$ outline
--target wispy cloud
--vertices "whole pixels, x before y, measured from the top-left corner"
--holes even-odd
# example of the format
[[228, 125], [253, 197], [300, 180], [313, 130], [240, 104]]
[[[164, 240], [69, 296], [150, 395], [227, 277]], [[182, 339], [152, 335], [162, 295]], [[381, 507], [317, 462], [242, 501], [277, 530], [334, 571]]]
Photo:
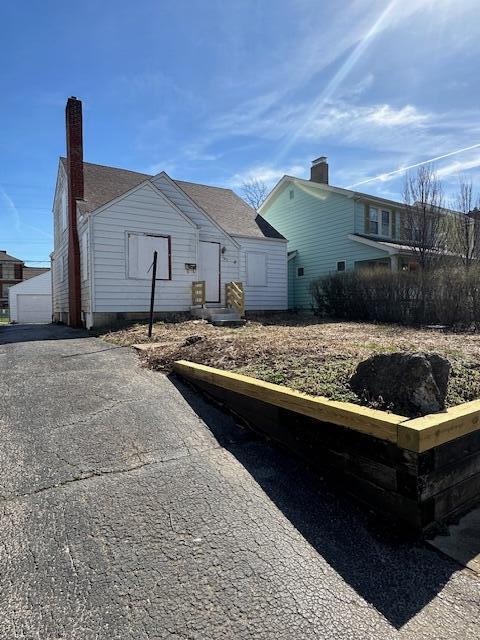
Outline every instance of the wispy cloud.
[[16, 231], [21, 231], [21, 222], [20, 215], [13, 201], [4, 189], [0, 185], [0, 195], [2, 199], [6, 204], [6, 209], [13, 223], [14, 227]]
[[[22, 219], [19, 210], [12, 199], [0, 184], [0, 199], [3, 200], [6, 205], [6, 210], [13, 224], [14, 230], [19, 233], [30, 230], [50, 240], [53, 238], [52, 234], [43, 229], [25, 222]], [[7, 221], [5, 221], [6, 228], [11, 228]], [[0, 223], [2, 216], [2, 209], [0, 209]]]
[[234, 188], [241, 187], [243, 183], [255, 179], [265, 183], [267, 187], [272, 188], [284, 174], [302, 177], [305, 171], [305, 167], [298, 164], [286, 166], [261, 165], [253, 166], [240, 173], [235, 174], [226, 182]]
[[[412, 169], [428, 164], [434, 163], [449, 157], [475, 149], [480, 148], [480, 143], [473, 145], [422, 161], [395, 169], [395, 170], [362, 180], [347, 187], [350, 188], [377, 181], [385, 182], [398, 176]], [[472, 160], [458, 161], [444, 166], [437, 170], [438, 175], [442, 177], [461, 172], [476, 167], [480, 165], [480, 156]]]

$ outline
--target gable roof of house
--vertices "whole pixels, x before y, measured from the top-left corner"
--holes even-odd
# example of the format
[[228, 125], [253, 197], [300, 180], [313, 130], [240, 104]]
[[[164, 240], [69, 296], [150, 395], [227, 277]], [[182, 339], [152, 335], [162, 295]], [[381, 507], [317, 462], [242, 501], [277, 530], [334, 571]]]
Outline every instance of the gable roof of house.
[[[284, 175], [278, 182], [261, 205], [260, 210], [261, 211], [267, 208], [267, 204], [272, 201], [286, 184], [293, 183], [310, 188], [324, 190], [351, 198], [370, 201], [379, 205], [399, 209], [405, 209], [407, 205], [403, 202], [396, 201], [377, 195], [369, 194], [341, 187], [334, 186], [288, 175]], [[464, 215], [462, 212], [447, 208], [437, 207], [438, 211], [445, 214], [451, 214]]]
[[318, 189], [345, 196], [349, 198], [354, 198], [363, 199], [378, 203], [381, 205], [392, 206], [399, 209], [403, 209], [406, 204], [395, 201], [376, 195], [368, 194], [341, 187], [334, 186], [288, 175], [284, 175], [278, 182], [261, 205], [260, 210], [261, 211], [267, 208], [268, 203], [273, 200], [286, 184], [290, 183], [294, 183], [307, 188]]
[[13, 262], [20, 263], [24, 264], [22, 260], [7, 254], [5, 250], [0, 250], [0, 262]]
[[[285, 239], [280, 233], [230, 189], [210, 186], [194, 183], [174, 180], [175, 184], [222, 228], [229, 234], [249, 237]], [[84, 162], [84, 201], [79, 203], [80, 209], [83, 213], [90, 213], [145, 181], [155, 177], [151, 175], [112, 167]], [[66, 158], [61, 157], [61, 161], [65, 170], [67, 169]]]

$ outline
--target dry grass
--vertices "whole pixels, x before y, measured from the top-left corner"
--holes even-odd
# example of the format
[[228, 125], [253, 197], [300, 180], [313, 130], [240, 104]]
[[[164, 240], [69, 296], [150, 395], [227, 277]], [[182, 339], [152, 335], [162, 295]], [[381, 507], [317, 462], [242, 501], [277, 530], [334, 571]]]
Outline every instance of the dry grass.
[[[358, 363], [374, 353], [401, 351], [435, 351], [447, 357], [452, 362], [452, 372], [447, 400], [450, 406], [480, 397], [480, 335], [455, 333], [424, 329], [420, 330], [391, 325], [379, 325], [350, 322], [322, 322], [315, 318], [279, 315], [249, 321], [244, 327], [237, 329], [217, 328], [203, 321], [183, 321], [176, 323], [157, 322], [154, 326], [152, 350], [142, 356], [146, 366], [166, 372], [170, 371], [173, 362], [179, 358], [228, 370], [233, 370], [309, 393], [339, 400], [360, 401], [348, 386], [348, 380]], [[130, 344], [150, 342], [146, 336], [146, 326], [142, 324], [123, 330], [107, 333], [104, 338], [118, 344]]]

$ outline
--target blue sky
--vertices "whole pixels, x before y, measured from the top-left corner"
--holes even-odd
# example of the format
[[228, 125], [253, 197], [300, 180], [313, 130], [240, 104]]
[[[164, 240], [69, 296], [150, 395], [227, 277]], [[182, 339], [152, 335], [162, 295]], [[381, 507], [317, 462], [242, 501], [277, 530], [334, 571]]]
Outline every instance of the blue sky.
[[[320, 155], [329, 156], [331, 184], [347, 187], [397, 169], [479, 144], [434, 163], [449, 190], [454, 190], [461, 173], [480, 183], [480, 135], [478, 64], [480, 49], [480, 20], [477, 0], [326, 1], [310, 0], [136, 0], [66, 2], [53, 0], [0, 3], [0, 248], [34, 264], [47, 259], [53, 245], [51, 212], [58, 157], [65, 152], [64, 107], [67, 96], [75, 95], [84, 101], [84, 160], [146, 172], [167, 171], [172, 177], [237, 188], [245, 178], [257, 177], [272, 185], [285, 173], [308, 177], [310, 160]], [[396, 174], [359, 185], [357, 189], [401, 200], [403, 175]]]

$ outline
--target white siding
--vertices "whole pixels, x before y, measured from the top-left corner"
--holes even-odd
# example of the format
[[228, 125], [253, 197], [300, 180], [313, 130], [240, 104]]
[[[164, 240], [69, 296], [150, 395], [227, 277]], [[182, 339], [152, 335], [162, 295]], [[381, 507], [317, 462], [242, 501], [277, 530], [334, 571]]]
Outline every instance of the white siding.
[[149, 309], [151, 278], [135, 279], [127, 277], [128, 242], [127, 237], [128, 232], [166, 235], [171, 237], [171, 261], [172, 279], [168, 281], [157, 281], [155, 311], [187, 311], [191, 305], [191, 282], [197, 279], [197, 273], [186, 272], [185, 263], [197, 263], [197, 229], [152, 187], [148, 185], [143, 185], [124, 198], [116, 202], [93, 216], [90, 248], [93, 252], [94, 312], [145, 312]]
[[194, 204], [186, 194], [166, 177], [160, 174], [152, 179], [152, 181], [158, 189], [195, 223], [199, 231], [199, 240], [212, 241], [220, 242], [223, 250], [221, 254], [221, 285], [220, 289], [221, 299], [220, 305], [224, 305], [225, 301], [225, 283], [239, 280], [239, 271], [240, 255], [238, 245], [223, 231], [216, 226], [205, 213]]
[[90, 242], [88, 224], [88, 217], [81, 215], [79, 215], [77, 210], [77, 222], [80, 253], [80, 275], [81, 297], [81, 310], [85, 315], [91, 311], [90, 286], [90, 257], [89, 246]]
[[18, 316], [17, 295], [24, 295], [47, 294], [51, 297], [52, 291], [51, 271], [49, 271], [24, 281], [9, 288], [9, 296], [10, 320], [14, 322], [18, 322]]
[[[68, 233], [67, 229], [63, 229], [62, 218], [62, 204], [67, 198], [67, 178], [66, 173], [60, 162], [53, 210], [54, 224], [54, 250], [52, 260], [52, 278], [53, 282], [52, 295], [53, 313], [56, 320], [64, 321], [68, 312]], [[61, 265], [64, 260], [67, 267], [63, 274]]]
[[[281, 241], [244, 238], [235, 237], [241, 245], [240, 281], [244, 282], [246, 310], [285, 310], [288, 306], [287, 246], [286, 241]], [[258, 263], [259, 254], [264, 254], [267, 266], [266, 281], [266, 286], [255, 286], [248, 283], [247, 274], [247, 263], [249, 252]]]

